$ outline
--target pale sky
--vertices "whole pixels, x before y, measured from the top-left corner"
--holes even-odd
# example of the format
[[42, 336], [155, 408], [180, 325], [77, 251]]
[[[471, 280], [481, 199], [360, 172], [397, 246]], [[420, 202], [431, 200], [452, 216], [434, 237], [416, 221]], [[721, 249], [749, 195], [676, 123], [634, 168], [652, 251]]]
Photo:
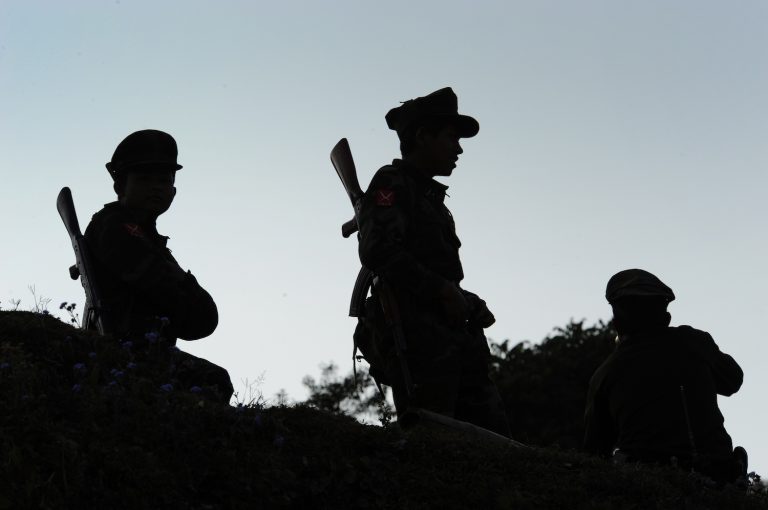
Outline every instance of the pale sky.
[[400, 102], [450, 85], [458, 93], [460, 110], [479, 119], [480, 135], [462, 143], [465, 151], [449, 184], [447, 204], [456, 218], [468, 288], [484, 297], [499, 321], [487, 333], [492, 340], [537, 341], [572, 318], [592, 323], [611, 314], [603, 295], [607, 278], [621, 269], [639, 267], [652, 271], [674, 289], [673, 324], [688, 324], [710, 332], [723, 350], [733, 355], [747, 373], [741, 392], [720, 402], [733, 442], [747, 447], [753, 469], [768, 471], [768, 411], [765, 406], [768, 237], [765, 232], [768, 152], [768, 3], [761, 0], [732, 2], [704, 0], [458, 1], [85, 1], [1, 0], [0, 7], [0, 215], [4, 242], [0, 300], [22, 299], [22, 309], [32, 306], [28, 285], [52, 300], [84, 302], [80, 284], [67, 278], [73, 255], [54, 203], [60, 187], [71, 186], [83, 229], [92, 214], [114, 198], [105, 165], [120, 140], [137, 129], [154, 128], [170, 132], [179, 144], [178, 196], [171, 210], [157, 222], [181, 266], [192, 271], [218, 302], [221, 324], [213, 336], [181, 347], [228, 368], [238, 391], [263, 374], [261, 390], [268, 398], [283, 387], [295, 400], [304, 398], [303, 375], [319, 375], [319, 363], [334, 360], [345, 374], [351, 367], [353, 320], [345, 316], [358, 264], [355, 239], [341, 239], [340, 226], [353, 213], [327, 155], [339, 138], [349, 138], [364, 188], [377, 168], [399, 155], [396, 134], [385, 127], [384, 114]]

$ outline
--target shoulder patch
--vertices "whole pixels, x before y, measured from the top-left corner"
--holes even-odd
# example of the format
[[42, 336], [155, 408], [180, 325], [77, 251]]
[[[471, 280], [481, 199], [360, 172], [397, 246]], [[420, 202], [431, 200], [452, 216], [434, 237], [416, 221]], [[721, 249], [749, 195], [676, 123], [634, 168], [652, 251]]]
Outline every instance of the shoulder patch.
[[124, 223], [123, 226], [131, 236], [142, 238], [146, 237], [145, 236], [143, 231], [139, 225], [134, 223]]
[[386, 206], [384, 207], [392, 206], [394, 203], [395, 195], [393, 190], [389, 189], [378, 189], [375, 193], [375, 201], [377, 206]]

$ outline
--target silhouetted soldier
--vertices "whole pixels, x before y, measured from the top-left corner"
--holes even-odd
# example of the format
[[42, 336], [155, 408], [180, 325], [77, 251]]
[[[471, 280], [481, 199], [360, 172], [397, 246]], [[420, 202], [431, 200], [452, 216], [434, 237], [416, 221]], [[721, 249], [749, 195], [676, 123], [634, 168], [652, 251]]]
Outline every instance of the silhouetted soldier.
[[358, 216], [360, 225], [359, 254], [362, 264], [384, 279], [395, 295], [407, 344], [406, 365], [413, 383], [410, 395], [397, 356], [392, 334], [388, 327], [375, 291], [366, 304], [366, 318], [359, 324], [355, 334], [358, 346], [374, 343], [386, 361], [386, 367], [372, 366], [371, 371], [378, 380], [392, 386], [395, 403], [399, 417], [410, 407], [423, 408], [475, 424], [508, 436], [509, 430], [502, 403], [495, 386], [488, 377], [489, 349], [482, 329], [496, 322], [494, 317], [479, 297], [462, 289], [460, 283], [464, 276], [459, 256], [460, 242], [456, 234], [453, 218], [444, 203], [447, 187], [432, 178], [451, 174], [462, 151], [458, 139], [476, 136], [480, 126], [474, 118], [458, 114], [456, 96], [449, 87], [425, 96], [408, 101], [386, 113], [387, 126], [398, 133], [402, 158], [378, 170], [368, 188]]
[[[94, 260], [94, 266], [105, 307], [117, 338], [129, 338], [138, 343], [154, 342], [160, 333], [172, 346], [178, 339], [195, 340], [211, 335], [219, 322], [217, 308], [212, 298], [199, 284], [191, 273], [182, 269], [166, 246], [168, 237], [158, 234], [155, 224], [158, 217], [168, 210], [176, 193], [174, 174], [183, 167], [177, 163], [177, 148], [175, 140], [168, 134], [157, 130], [144, 130], [132, 133], [118, 145], [111, 160], [106, 166], [113, 180], [118, 201], [108, 204], [93, 217], [84, 235]], [[182, 384], [216, 386], [222, 399], [228, 401], [232, 393], [232, 385], [226, 370], [209, 362], [179, 351], [175, 355], [178, 370], [176, 374]]]
[[618, 333], [617, 348], [598, 369], [591, 379], [585, 416], [586, 426], [584, 446], [590, 452], [613, 457], [618, 461], [640, 462], [693, 468], [719, 482], [731, 482], [745, 478], [747, 465], [746, 451], [739, 446], [734, 453], [731, 439], [724, 427], [724, 420], [717, 404], [717, 394], [728, 396], [739, 390], [743, 379], [742, 370], [732, 357], [722, 352], [708, 333], [687, 326], [669, 327], [671, 317], [666, 307], [675, 297], [672, 290], [651, 273], [638, 269], [617, 272], [608, 282], [605, 296], [613, 308], [614, 326]]

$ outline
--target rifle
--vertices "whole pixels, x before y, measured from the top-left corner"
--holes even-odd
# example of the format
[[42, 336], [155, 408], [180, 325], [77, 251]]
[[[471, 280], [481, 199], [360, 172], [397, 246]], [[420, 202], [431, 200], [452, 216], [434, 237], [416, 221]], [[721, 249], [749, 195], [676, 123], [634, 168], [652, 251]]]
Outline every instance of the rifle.
[[93, 265], [89, 249], [81, 232], [70, 189], [64, 186], [59, 193], [56, 203], [57, 209], [68, 233], [75, 253], [76, 263], [69, 268], [70, 277], [75, 281], [79, 277], [85, 293], [86, 299], [84, 309], [82, 328], [88, 330], [96, 329], [102, 336], [112, 332], [111, 325], [98, 288], [94, 274]]
[[[381, 276], [375, 274], [369, 269], [363, 266], [358, 273], [351, 299], [349, 315], [358, 318], [364, 316], [365, 302], [369, 290], [374, 287], [378, 295], [387, 323], [393, 334], [396, 354], [399, 360], [405, 388], [407, 395], [411, 394], [413, 387], [410, 371], [407, 364], [406, 355], [407, 345], [395, 296], [388, 284]], [[346, 238], [359, 230], [359, 215], [364, 193], [360, 187], [354, 162], [348, 142], [346, 138], [342, 138], [334, 147], [330, 154], [331, 161], [345, 189], [354, 209], [354, 217], [342, 225], [342, 235]], [[355, 344], [353, 355], [353, 361], [357, 351], [357, 345]]]

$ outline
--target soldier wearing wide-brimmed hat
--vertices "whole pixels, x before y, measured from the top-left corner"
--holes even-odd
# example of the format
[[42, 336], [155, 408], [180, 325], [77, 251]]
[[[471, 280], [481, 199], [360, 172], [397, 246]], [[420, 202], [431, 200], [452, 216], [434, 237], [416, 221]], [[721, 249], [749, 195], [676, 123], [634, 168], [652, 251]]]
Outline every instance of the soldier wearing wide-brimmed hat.
[[615, 274], [608, 282], [605, 295], [613, 310], [613, 324], [618, 333], [618, 343], [616, 349], [594, 374], [590, 383], [585, 419], [585, 447], [588, 451], [624, 461], [654, 463], [692, 468], [720, 482], [732, 482], [745, 477], [747, 464], [746, 453], [740, 446], [734, 450], [717, 403], [717, 394], [729, 396], [738, 391], [743, 381], [743, 371], [732, 357], [722, 352], [708, 333], [686, 326], [670, 327], [671, 316], [667, 310], [667, 305], [675, 299], [672, 289], [651, 273], [640, 269], [628, 269]]
[[[148, 129], [132, 133], [119, 143], [107, 167], [118, 200], [107, 205], [93, 217], [84, 235], [94, 263], [94, 268], [106, 310], [115, 329], [112, 333], [117, 338], [130, 339], [137, 344], [145, 344], [160, 337], [173, 346], [177, 339], [193, 340], [209, 336], [218, 325], [218, 312], [215, 302], [190, 272], [182, 269], [166, 246], [168, 237], [159, 234], [156, 229], [156, 219], [169, 209], [176, 193], [175, 174], [183, 167], [177, 163], [177, 145], [172, 136], [162, 131]], [[179, 351], [176, 355], [177, 376], [182, 384], [190, 386], [215, 386], [220, 398], [228, 401], [232, 392], [232, 386], [226, 371], [220, 367]]]
[[405, 369], [397, 354], [389, 319], [383, 314], [376, 291], [366, 304], [366, 316], [360, 320], [355, 335], [356, 343], [365, 354], [367, 348], [381, 354], [379, 364], [372, 364], [371, 372], [379, 382], [392, 386], [396, 408], [401, 417], [409, 408], [419, 407], [473, 423], [505, 435], [510, 433], [498, 391], [488, 377], [489, 350], [483, 330], [496, 321], [483, 300], [460, 286], [464, 276], [459, 254], [460, 241], [456, 234], [454, 220], [444, 203], [447, 187], [433, 178], [451, 175], [462, 151], [459, 139], [474, 137], [480, 126], [474, 118], [458, 113], [457, 97], [451, 88], [444, 88], [425, 96], [406, 101], [388, 112], [385, 118], [388, 127], [397, 132], [402, 157], [377, 171], [365, 194], [358, 217], [360, 231], [359, 252], [361, 263], [381, 278], [394, 292], [407, 347], [398, 354], [405, 357]]

